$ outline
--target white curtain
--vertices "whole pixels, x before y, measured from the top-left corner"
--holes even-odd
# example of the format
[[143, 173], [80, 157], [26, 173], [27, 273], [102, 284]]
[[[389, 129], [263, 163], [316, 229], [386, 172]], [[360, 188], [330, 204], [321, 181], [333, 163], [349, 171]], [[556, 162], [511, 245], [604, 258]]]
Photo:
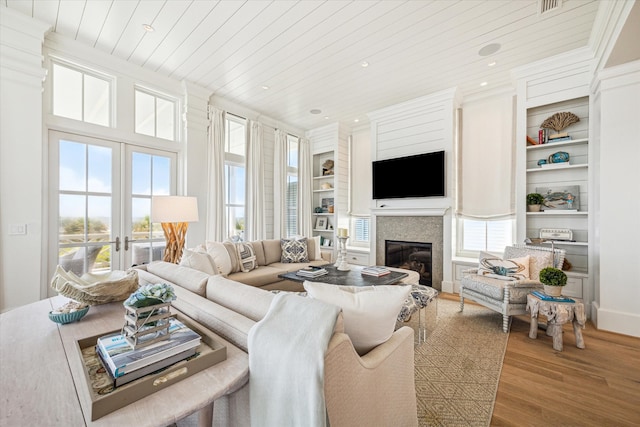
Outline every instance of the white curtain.
[[207, 213], [206, 234], [207, 240], [222, 242], [227, 234], [226, 230], [225, 209], [225, 183], [224, 160], [225, 124], [225, 111], [210, 107], [209, 121], [208, 150], [208, 196]]
[[279, 129], [275, 129], [274, 159], [274, 238], [287, 237], [286, 223], [286, 193], [287, 171], [287, 133]]
[[263, 152], [262, 148], [263, 144], [263, 128], [261, 123], [256, 121], [251, 121], [249, 139], [247, 149], [247, 188], [246, 201], [247, 207], [246, 211], [245, 236], [246, 241], [263, 240], [266, 238], [264, 193], [264, 177]]
[[312, 236], [312, 181], [312, 158], [310, 142], [307, 138], [300, 138], [299, 143], [299, 156], [298, 179], [298, 208], [297, 212], [298, 226], [298, 234], [309, 237]]
[[514, 110], [513, 95], [506, 94], [465, 104], [462, 110], [462, 138], [458, 145], [457, 161], [458, 165], [457, 190], [457, 214], [462, 217], [481, 219], [487, 220], [505, 218], [515, 214], [514, 137]]

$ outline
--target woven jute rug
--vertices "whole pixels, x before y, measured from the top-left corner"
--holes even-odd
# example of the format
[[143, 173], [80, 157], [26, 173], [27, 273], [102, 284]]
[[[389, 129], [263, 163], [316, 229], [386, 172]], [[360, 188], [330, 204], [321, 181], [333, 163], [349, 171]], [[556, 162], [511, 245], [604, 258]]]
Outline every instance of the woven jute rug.
[[437, 322], [435, 326], [427, 324], [430, 332], [425, 342], [415, 348], [415, 377], [419, 426], [488, 426], [490, 422], [508, 338], [508, 334], [502, 332], [502, 315], [481, 306], [466, 304], [463, 312], [459, 313], [459, 302], [439, 298], [437, 308]]

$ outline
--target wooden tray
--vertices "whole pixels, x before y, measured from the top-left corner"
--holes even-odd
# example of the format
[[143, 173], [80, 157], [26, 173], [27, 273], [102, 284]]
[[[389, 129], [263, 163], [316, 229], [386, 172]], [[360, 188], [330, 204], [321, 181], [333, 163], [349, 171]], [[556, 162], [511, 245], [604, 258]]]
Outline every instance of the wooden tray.
[[198, 348], [196, 356], [177, 363], [158, 372], [153, 373], [114, 389], [111, 380], [104, 370], [95, 351], [96, 339], [109, 333], [105, 333], [81, 339], [76, 341], [77, 352], [82, 361], [84, 377], [91, 403], [90, 412], [91, 421], [94, 421], [107, 414], [169, 386], [196, 373], [227, 359], [226, 347], [215, 340], [209, 330], [183, 315], [174, 316], [202, 337], [202, 342]]

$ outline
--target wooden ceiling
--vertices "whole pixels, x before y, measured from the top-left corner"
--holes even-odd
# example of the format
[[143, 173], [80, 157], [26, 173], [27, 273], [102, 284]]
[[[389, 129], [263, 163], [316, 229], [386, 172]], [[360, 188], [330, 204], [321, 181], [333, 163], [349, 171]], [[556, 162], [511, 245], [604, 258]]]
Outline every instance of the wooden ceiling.
[[[588, 46], [600, 2], [587, 0], [550, 0], [561, 4], [559, 8], [541, 14], [538, 0], [490, 1], [461, 0], [411, 1], [319, 1], [91, 0], [0, 0], [4, 5], [49, 24], [52, 31], [139, 66], [179, 80], [187, 80], [207, 88], [214, 94], [283, 122], [307, 129], [338, 121], [352, 125], [356, 119], [365, 122], [367, 112], [456, 86], [466, 96], [510, 85], [510, 70], [515, 67], [577, 48]], [[493, 55], [479, 56], [480, 48], [498, 42], [502, 48]], [[142, 24], [151, 24], [156, 31], [145, 32]], [[310, 114], [313, 109], [321, 110], [321, 114]]]

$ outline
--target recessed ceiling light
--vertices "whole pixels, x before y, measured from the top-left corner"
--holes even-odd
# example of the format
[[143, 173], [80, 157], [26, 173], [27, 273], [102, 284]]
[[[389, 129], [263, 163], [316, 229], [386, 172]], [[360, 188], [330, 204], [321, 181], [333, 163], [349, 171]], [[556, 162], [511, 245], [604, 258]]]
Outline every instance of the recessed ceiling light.
[[269, 86], [265, 85], [264, 86], [263, 84], [262, 89], [267, 90], [271, 89], [270, 88]]
[[322, 111], [319, 109], [313, 109], [309, 111], [311, 112], [309, 113], [313, 114], [318, 115], [316, 114], [321, 114]]
[[498, 43], [491, 43], [481, 48], [478, 53], [481, 56], [488, 56], [493, 54], [499, 51], [501, 47], [502, 46]]
[[365, 68], [369, 66], [369, 63], [367, 61], [363, 61], [361, 64], [362, 67]]
[[358, 123], [359, 121], [359, 119], [357, 118], [353, 120], [355, 121], [353, 122]]
[[149, 24], [143, 24], [142, 26], [145, 31], [148, 32], [154, 32], [155, 30], [153, 26]]
[[480, 85], [481, 86], [483, 87], [488, 85], [488, 82], [484, 81], [485, 82], [481, 82]]
[[329, 119], [329, 116], [325, 116], [324, 119], [327, 120]]
[[492, 67], [496, 65], [497, 63], [496, 61], [492, 61], [487, 64], [490, 67]]

